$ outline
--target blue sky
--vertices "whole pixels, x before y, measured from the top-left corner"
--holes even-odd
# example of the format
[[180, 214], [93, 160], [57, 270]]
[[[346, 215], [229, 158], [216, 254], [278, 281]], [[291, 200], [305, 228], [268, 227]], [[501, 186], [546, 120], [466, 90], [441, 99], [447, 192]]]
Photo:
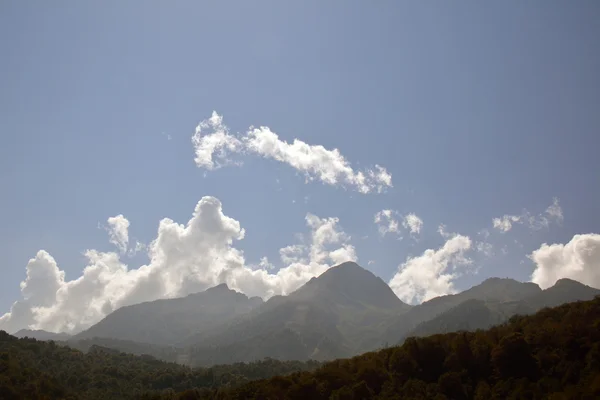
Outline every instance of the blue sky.
[[[529, 281], [535, 269], [600, 285], [600, 242], [598, 238], [600, 191], [599, 187], [600, 67], [600, 7], [596, 1], [562, 2], [414, 2], [306, 1], [206, 2], [112, 1], [104, 2], [4, 2], [0, 6], [0, 121], [1, 243], [0, 313], [9, 312], [14, 301], [50, 309], [69, 294], [45, 293], [37, 306], [30, 292], [64, 270], [64, 283], [79, 278], [89, 261], [83, 251], [116, 252], [107, 235], [107, 219], [121, 214], [129, 221], [128, 242], [149, 244], [156, 237], [160, 219], [167, 217], [182, 225], [188, 222], [197, 203], [206, 195], [220, 200], [223, 214], [238, 222], [246, 234], [231, 246], [243, 253], [243, 264], [254, 270], [263, 256], [271, 262], [270, 275], [289, 264], [280, 259], [280, 249], [311, 237], [306, 215], [338, 219], [326, 226], [333, 232], [345, 232], [329, 245], [354, 252], [360, 264], [389, 282], [409, 256], [424, 263], [412, 265], [416, 272], [428, 268], [421, 255], [439, 250], [453, 237], [470, 238], [470, 245], [450, 253], [444, 272], [452, 274], [451, 290], [461, 290], [494, 275]], [[268, 126], [281, 143], [297, 140], [329, 150], [337, 149], [355, 172], [383, 166], [392, 177], [392, 188], [363, 194], [350, 185], [324, 183], [317, 177], [308, 183], [303, 171], [264, 153], [242, 150], [227, 155], [240, 164], [211, 170], [196, 165], [192, 140], [197, 125], [215, 110], [232, 136], [243, 140], [249, 127]], [[26, 265], [42, 249], [57, 263], [26, 285], [30, 290], [22, 295], [19, 283], [26, 279]], [[396, 210], [401, 232], [381, 236], [373, 216], [383, 209]], [[23, 324], [57, 330], [78, 329], [52, 323], [56, 308], [35, 324], [30, 314], [8, 328]], [[135, 256], [119, 255], [119, 263], [132, 270], [150, 262], [142, 251]], [[410, 212], [423, 221], [419, 234], [410, 235], [400, 222]], [[507, 233], [493, 227], [492, 219], [515, 215], [519, 221]], [[544, 213], [557, 197], [563, 219]], [[490, 244], [492, 253], [476, 250], [478, 242]], [[458, 236], [439, 235], [439, 224]], [[79, 315], [65, 305], [62, 310], [75, 320]], [[110, 309], [120, 303], [112, 293]], [[543, 243], [558, 243], [560, 247], [541, 247]], [[204, 277], [203, 284], [221, 279]], [[538, 249], [538, 259], [527, 258]]]

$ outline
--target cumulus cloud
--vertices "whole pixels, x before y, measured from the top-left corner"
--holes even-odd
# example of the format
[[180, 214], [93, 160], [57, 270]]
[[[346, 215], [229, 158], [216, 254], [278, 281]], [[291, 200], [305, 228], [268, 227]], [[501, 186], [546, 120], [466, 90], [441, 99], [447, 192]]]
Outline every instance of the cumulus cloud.
[[265, 126], [258, 128], [252, 127], [243, 135], [232, 135], [223, 123], [223, 117], [214, 112], [210, 118], [199, 123], [192, 138], [196, 156], [195, 161], [197, 166], [210, 170], [215, 169], [234, 162], [231, 157], [236, 153], [251, 154], [278, 161], [290, 166], [302, 174], [310, 181], [315, 179], [332, 186], [343, 186], [352, 188], [362, 193], [381, 192], [392, 186], [392, 176], [384, 167], [376, 165], [372, 168], [361, 171], [354, 170], [348, 160], [336, 149], [331, 150], [319, 145], [310, 145], [296, 138], [291, 143], [281, 140], [278, 135]]
[[529, 257], [535, 264], [535, 269], [532, 275], [532, 281], [544, 289], [554, 285], [556, 281], [562, 278], [567, 278], [572, 279], [596, 288], [600, 288], [600, 234], [595, 234], [592, 233], [575, 235], [567, 244], [555, 244], [549, 245], [545, 243], [538, 249], [532, 252]]
[[453, 282], [461, 273], [460, 267], [470, 265], [471, 261], [466, 254], [471, 248], [472, 243], [469, 237], [461, 235], [454, 235], [445, 242], [443, 246], [436, 250], [432, 249], [425, 250], [422, 255], [415, 257], [410, 257], [399, 267], [398, 271], [389, 282], [391, 288], [402, 301], [409, 303], [419, 303], [435, 297], [456, 292]]
[[250, 296], [269, 297], [276, 294], [287, 294], [296, 289], [312, 277], [320, 274], [333, 265], [356, 258], [355, 248], [349, 243], [350, 237], [340, 230], [338, 218], [320, 218], [309, 213], [306, 217], [308, 233], [304, 242], [281, 249], [280, 254], [284, 266], [274, 273], [270, 262], [265, 257], [256, 265], [246, 264], [243, 252], [235, 248], [235, 242], [243, 239], [245, 233], [239, 222], [223, 213], [221, 202], [213, 197], [203, 197], [197, 204], [189, 221], [184, 225], [167, 218], [160, 221], [156, 237], [148, 246], [149, 263], [130, 270], [117, 252], [84, 251], [87, 262], [80, 277], [65, 282], [65, 275], [51, 255], [41, 249], [28, 263], [26, 279], [21, 283], [21, 299], [15, 302], [8, 313], [0, 317], [0, 329], [12, 332], [22, 328], [44, 329], [55, 332], [77, 332], [97, 322], [108, 313], [122, 306], [156, 299], [183, 296], [223, 283]]
[[523, 210], [522, 214], [514, 215], [505, 214], [504, 216], [495, 218], [492, 219], [493, 227], [502, 232], [507, 232], [511, 230], [515, 224], [520, 224], [528, 226], [531, 230], [538, 230], [544, 228], [548, 228], [552, 222], [560, 223], [564, 220], [562, 209], [560, 206], [558, 198], [553, 198], [553, 202], [543, 213], [536, 215], [531, 214], [528, 210]]
[[418, 235], [421, 231], [423, 224], [423, 220], [413, 213], [409, 213], [403, 216], [396, 211], [388, 209], [384, 209], [376, 213], [374, 217], [374, 222], [378, 227], [379, 231], [382, 237], [390, 233], [401, 234], [401, 226], [413, 236]]
[[118, 216], [108, 218], [107, 222], [108, 224], [107, 230], [109, 234], [109, 241], [117, 247], [121, 253], [125, 253], [127, 250], [129, 242], [129, 236], [128, 231], [130, 223], [122, 214], [116, 215]]

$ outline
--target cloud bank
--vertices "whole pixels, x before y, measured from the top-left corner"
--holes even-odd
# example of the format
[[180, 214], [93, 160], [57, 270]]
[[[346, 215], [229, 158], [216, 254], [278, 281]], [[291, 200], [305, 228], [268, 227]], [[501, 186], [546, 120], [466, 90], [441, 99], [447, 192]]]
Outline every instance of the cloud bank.
[[195, 151], [195, 162], [198, 167], [210, 170], [217, 169], [227, 165], [240, 165], [241, 161], [234, 161], [234, 154], [250, 154], [277, 161], [288, 165], [305, 176], [308, 181], [317, 180], [327, 185], [348, 187], [361, 193], [382, 192], [388, 188], [392, 187], [392, 176], [385, 168], [378, 165], [362, 171], [353, 169], [348, 160], [336, 149], [330, 150], [320, 145], [310, 145], [298, 139], [294, 139], [292, 143], [281, 140], [278, 135], [265, 126], [258, 128], [251, 127], [244, 135], [234, 135], [230, 133], [228, 127], [223, 124], [223, 117], [214, 111], [210, 118], [199, 123], [192, 138]]
[[[184, 225], [167, 218], [160, 221], [156, 237], [147, 247], [149, 263], [130, 270], [117, 252], [84, 251], [87, 262], [80, 277], [68, 282], [56, 261], [48, 252], [41, 250], [26, 265], [26, 278], [21, 284], [21, 299], [15, 302], [9, 312], [0, 317], [0, 329], [13, 332], [23, 328], [42, 329], [54, 332], [77, 332], [90, 326], [118, 307], [163, 298], [184, 296], [223, 283], [250, 296], [270, 297], [276, 294], [289, 294], [312, 277], [319, 275], [331, 266], [349, 260], [357, 260], [355, 249], [349, 242], [351, 238], [341, 230], [338, 218], [320, 218], [312, 214], [306, 214], [307, 235], [306, 240], [280, 250], [283, 267], [276, 272], [272, 272], [272, 265], [264, 257], [257, 265], [247, 264], [242, 251], [235, 248], [235, 242], [243, 239], [245, 233], [239, 222], [223, 213], [221, 202], [213, 197], [203, 197], [197, 204], [189, 221]], [[121, 215], [110, 221], [109, 239], [124, 253], [129, 222]]]

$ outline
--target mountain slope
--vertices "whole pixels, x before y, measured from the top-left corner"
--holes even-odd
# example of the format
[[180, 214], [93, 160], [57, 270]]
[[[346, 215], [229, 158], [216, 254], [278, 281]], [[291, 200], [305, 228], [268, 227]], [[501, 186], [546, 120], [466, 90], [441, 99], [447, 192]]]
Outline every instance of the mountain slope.
[[400, 300], [382, 280], [355, 263], [349, 262], [331, 268], [320, 276], [312, 279], [296, 291], [287, 296], [274, 297], [257, 309], [233, 322], [223, 325], [208, 335], [195, 335], [186, 341], [194, 347], [192, 358], [196, 364], [203, 365], [233, 361], [229, 355], [234, 354], [237, 361], [247, 361], [264, 357], [293, 357], [300, 360], [313, 359], [324, 360], [356, 354], [365, 349], [370, 349], [380, 342], [380, 337], [389, 319], [410, 308]]
[[435, 334], [462, 331], [473, 331], [479, 329], [486, 329], [502, 322], [506, 319], [499, 313], [494, 311], [482, 300], [471, 299], [465, 301], [445, 312], [429, 320], [422, 322], [406, 336], [427, 336]]
[[517, 301], [490, 301], [488, 296], [488, 301], [471, 299], [467, 300], [429, 320], [423, 322], [405, 336], [421, 336], [465, 330], [487, 329], [492, 326], [506, 321], [515, 314], [524, 315], [532, 314], [543, 308], [554, 307], [571, 302], [592, 300], [595, 296], [600, 295], [600, 291], [575, 281], [567, 279], [561, 279], [553, 286]]
[[596, 289], [573, 280], [564, 278], [557, 281], [555, 285], [535, 295], [526, 298], [523, 302], [535, 312], [545, 307], [554, 307], [569, 302], [591, 300], [596, 296], [600, 294], [600, 290]]
[[262, 304], [262, 300], [258, 298], [249, 298], [243, 294], [229, 289], [223, 284], [183, 298], [167, 299], [153, 301], [120, 308], [109, 315], [95, 325], [71, 338], [71, 341], [94, 338], [94, 337], [109, 338], [160, 345], [172, 345], [180, 342], [192, 332], [199, 332], [210, 329], [230, 319], [248, 312]]

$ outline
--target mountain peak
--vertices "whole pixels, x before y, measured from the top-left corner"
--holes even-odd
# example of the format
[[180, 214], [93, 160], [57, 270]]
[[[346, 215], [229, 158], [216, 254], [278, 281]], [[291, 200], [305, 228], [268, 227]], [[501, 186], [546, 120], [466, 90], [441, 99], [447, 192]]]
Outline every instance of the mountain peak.
[[363, 268], [355, 262], [351, 261], [347, 261], [330, 268], [330, 270], [334, 270], [351, 269], [367, 271], [367, 270]]
[[225, 282], [212, 287], [206, 289], [206, 292], [211, 291], [232, 291]]
[[332, 267], [327, 270], [322, 274], [314, 279], [319, 280], [328, 279], [329, 277], [342, 278], [356, 277], [360, 276], [364, 278], [371, 277], [377, 278], [372, 272], [362, 267], [356, 263], [351, 261], [349, 261]]
[[349, 261], [332, 267], [328, 269], [319, 276], [312, 279], [299, 289], [292, 295], [298, 298], [302, 297], [311, 298], [326, 298], [330, 301], [336, 301], [344, 303], [352, 302], [390, 309], [406, 306], [393, 292], [389, 286], [380, 278], [375, 275], [370, 271], [353, 262]]
[[553, 287], [568, 286], [588, 286], [576, 280], [575, 280], [567, 278], [562, 278], [558, 280], [557, 280]]
[[531, 295], [541, 292], [541, 288], [533, 282], [520, 282], [511, 278], [503, 278], [493, 277], [485, 280], [480, 284], [473, 287], [464, 292], [463, 291], [465, 297], [479, 299], [487, 301], [514, 301], [523, 299]]

